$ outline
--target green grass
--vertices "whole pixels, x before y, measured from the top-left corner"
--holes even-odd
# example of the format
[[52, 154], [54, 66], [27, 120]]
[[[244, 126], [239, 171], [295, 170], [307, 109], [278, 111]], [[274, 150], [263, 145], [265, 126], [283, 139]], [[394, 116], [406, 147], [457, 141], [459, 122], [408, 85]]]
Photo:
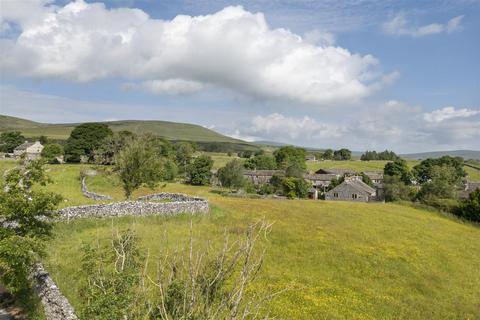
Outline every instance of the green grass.
[[[383, 171], [385, 165], [389, 161], [374, 160], [376, 161], [367, 161], [353, 160], [343, 161], [327, 160], [325, 161], [307, 161], [307, 169], [311, 171], [315, 171], [321, 168], [328, 169], [350, 169], [358, 171]], [[419, 163], [419, 161], [413, 160], [407, 160], [410, 168]]]
[[464, 168], [467, 173], [467, 178], [470, 180], [476, 181], [480, 181], [480, 170], [473, 168], [465, 166], [464, 167]]
[[[198, 125], [163, 121], [141, 120], [126, 120], [118, 121], [104, 122], [115, 132], [126, 130], [139, 134], [149, 132], [160, 136], [170, 140], [182, 140], [198, 142], [219, 142], [239, 144], [248, 144], [246, 142], [223, 135], [214, 131]], [[70, 133], [77, 124], [73, 123], [63, 124], [45, 124], [8, 116], [0, 116], [0, 131], [6, 131], [11, 129], [20, 130], [25, 136], [30, 137], [44, 135], [50, 138], [63, 140], [68, 138]]]
[[[436, 213], [396, 204], [362, 204], [324, 201], [247, 199], [223, 197], [211, 192], [208, 187], [195, 187], [178, 184], [168, 184], [162, 191], [180, 192], [207, 197], [213, 208], [210, 214], [193, 217], [195, 240], [200, 244], [209, 240], [216, 243], [222, 240], [224, 229], [235, 238], [250, 223], [262, 218], [275, 224], [267, 243], [268, 249], [265, 264], [254, 290], [263, 292], [291, 288], [270, 304], [273, 315], [281, 319], [480, 319], [480, 233], [480, 228]], [[44, 263], [62, 290], [77, 308], [81, 305], [78, 290], [84, 276], [79, 269], [81, 244], [108, 241], [113, 228], [134, 228], [140, 237], [141, 249], [149, 250], [152, 260], [159, 255], [165, 230], [168, 234], [170, 247], [187, 240], [190, 217], [182, 216], [174, 218], [150, 217], [138, 218], [128, 217], [117, 219], [84, 219], [69, 224], [61, 223], [55, 227], [56, 238], [48, 245], [48, 256]], [[120, 187], [113, 182], [94, 181], [102, 177], [95, 177], [91, 185], [101, 191], [109, 185], [111, 194], [121, 192]], [[149, 189], [140, 189], [134, 196], [151, 193]]]
[[213, 169], [218, 169], [225, 166], [228, 162], [233, 160], [236, 159], [240, 159], [237, 155], [236, 153], [232, 153], [232, 156], [228, 156], [228, 154], [226, 153], [212, 152], [204, 152], [204, 154], [208, 155], [214, 160]]

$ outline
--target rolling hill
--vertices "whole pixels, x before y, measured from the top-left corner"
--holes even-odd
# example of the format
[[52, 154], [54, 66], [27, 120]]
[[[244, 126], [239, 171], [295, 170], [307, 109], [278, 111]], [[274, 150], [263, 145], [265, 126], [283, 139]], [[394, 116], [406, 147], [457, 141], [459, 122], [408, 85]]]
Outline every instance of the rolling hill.
[[[144, 133], [152, 133], [169, 140], [179, 141], [177, 140], [193, 141], [199, 143], [216, 143], [233, 145], [237, 149], [257, 149], [258, 147], [247, 142], [226, 136], [204, 127], [192, 124], [163, 121], [149, 120], [124, 120], [120, 121], [115, 121], [101, 122], [106, 124], [115, 132], [126, 130], [139, 134]], [[50, 124], [36, 122], [19, 118], [4, 115], [0, 115], [0, 131], [17, 130], [21, 131], [26, 137], [37, 137], [43, 135], [53, 139], [63, 140], [67, 139], [74, 127], [80, 124], [78, 123]]]
[[480, 160], [480, 151], [472, 150], [451, 150], [449, 151], [441, 151], [427, 152], [419, 153], [403, 154], [399, 155], [404, 158], [411, 159], [415, 159], [438, 158], [444, 156], [461, 157], [465, 159], [475, 159]]

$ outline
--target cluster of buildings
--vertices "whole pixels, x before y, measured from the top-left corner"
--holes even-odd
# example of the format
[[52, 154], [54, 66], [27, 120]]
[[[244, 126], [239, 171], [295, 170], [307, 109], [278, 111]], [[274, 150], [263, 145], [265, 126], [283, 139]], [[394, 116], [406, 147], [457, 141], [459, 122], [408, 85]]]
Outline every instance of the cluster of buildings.
[[[321, 169], [313, 173], [308, 173], [304, 175], [304, 179], [312, 184], [312, 188], [308, 191], [311, 199], [318, 199], [320, 195], [324, 195], [325, 199], [330, 200], [337, 200], [363, 202], [379, 201], [383, 201], [383, 172], [362, 172], [372, 180], [374, 187], [368, 185], [362, 181], [361, 173], [346, 169]], [[243, 175], [256, 185], [269, 183], [273, 176], [285, 176], [284, 170], [246, 170]], [[328, 190], [332, 180], [344, 177], [344, 181], [332, 189]]]

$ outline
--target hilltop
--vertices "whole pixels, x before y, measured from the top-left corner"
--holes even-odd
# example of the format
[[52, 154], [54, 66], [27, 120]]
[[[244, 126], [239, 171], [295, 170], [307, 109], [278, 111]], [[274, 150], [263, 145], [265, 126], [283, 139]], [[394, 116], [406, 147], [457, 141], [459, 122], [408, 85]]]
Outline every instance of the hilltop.
[[[144, 133], [152, 133], [171, 141], [191, 141], [201, 143], [215, 143], [231, 145], [233, 149], [257, 149], [258, 147], [247, 142], [229, 137], [199, 125], [155, 120], [122, 120], [120, 121], [105, 121], [99, 123], [105, 123], [115, 132], [126, 130], [139, 134]], [[67, 139], [74, 127], [81, 123], [70, 123], [56, 124], [40, 123], [28, 120], [4, 115], [0, 115], [0, 131], [17, 130], [21, 131], [26, 137], [37, 137], [43, 135], [53, 139], [63, 140]]]

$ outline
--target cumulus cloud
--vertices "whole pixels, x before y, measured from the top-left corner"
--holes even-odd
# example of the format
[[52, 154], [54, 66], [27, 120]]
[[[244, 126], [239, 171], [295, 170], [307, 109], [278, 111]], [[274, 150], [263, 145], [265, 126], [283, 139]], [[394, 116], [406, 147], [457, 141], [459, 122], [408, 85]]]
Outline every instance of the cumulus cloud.
[[443, 122], [446, 120], [457, 118], [468, 118], [480, 114], [480, 110], [476, 110], [464, 108], [460, 109], [456, 109], [450, 106], [449, 107], [445, 107], [441, 109], [435, 110], [429, 113], [423, 113], [423, 119], [430, 123], [438, 123]]
[[421, 107], [409, 105], [401, 101], [391, 100], [374, 107], [370, 106], [369, 111], [362, 112], [350, 118], [345, 117], [341, 120], [324, 118], [321, 122], [309, 116], [289, 116], [277, 113], [253, 117], [249, 123], [240, 123], [233, 127], [233, 131], [224, 130], [225, 134], [234, 132], [237, 137], [247, 137], [251, 140], [270, 140], [314, 147], [347, 147], [357, 150], [373, 149], [382, 150], [386, 148], [401, 152], [409, 152], [425, 150], [454, 149], [465, 148], [480, 149], [480, 110], [465, 109], [458, 109], [447, 107], [429, 112], [424, 112]]
[[49, 1], [32, 1], [35, 14], [28, 15], [28, 10], [18, 9], [25, 3], [19, 0], [7, 8], [2, 8], [2, 22], [20, 25], [21, 32], [17, 39], [0, 39], [0, 69], [6, 74], [29, 77], [66, 79], [73, 81], [89, 81], [108, 78], [119, 78], [137, 87], [159, 94], [192, 92], [207, 86], [225, 88], [239, 94], [260, 99], [279, 99], [317, 105], [328, 105], [334, 103], [352, 103], [370, 95], [382, 81], [382, 75], [374, 70], [378, 62], [373, 56], [354, 54], [343, 48], [333, 46], [334, 36], [320, 32], [313, 33], [304, 38], [285, 29], [269, 27], [262, 13], [252, 13], [240, 7], [227, 7], [213, 14], [201, 16], [180, 15], [168, 21], [150, 18], [143, 10], [127, 8], [107, 9], [102, 3], [88, 3], [78, 0], [61, 7], [49, 5]]
[[389, 21], [385, 22], [382, 26], [383, 31], [387, 34], [400, 36], [404, 36], [421, 37], [435, 34], [444, 33], [451, 33], [461, 28], [461, 22], [464, 17], [464, 15], [457, 16], [451, 19], [445, 24], [435, 23], [430, 24], [422, 26], [411, 26], [404, 13], [400, 13], [395, 16]]
[[155, 80], [145, 81], [139, 84], [135, 83], [128, 83], [123, 87], [127, 90], [141, 90], [155, 94], [164, 95], [186, 95], [195, 93], [201, 91], [204, 87], [203, 83], [198, 82], [179, 79], [170, 79], [166, 80]]

